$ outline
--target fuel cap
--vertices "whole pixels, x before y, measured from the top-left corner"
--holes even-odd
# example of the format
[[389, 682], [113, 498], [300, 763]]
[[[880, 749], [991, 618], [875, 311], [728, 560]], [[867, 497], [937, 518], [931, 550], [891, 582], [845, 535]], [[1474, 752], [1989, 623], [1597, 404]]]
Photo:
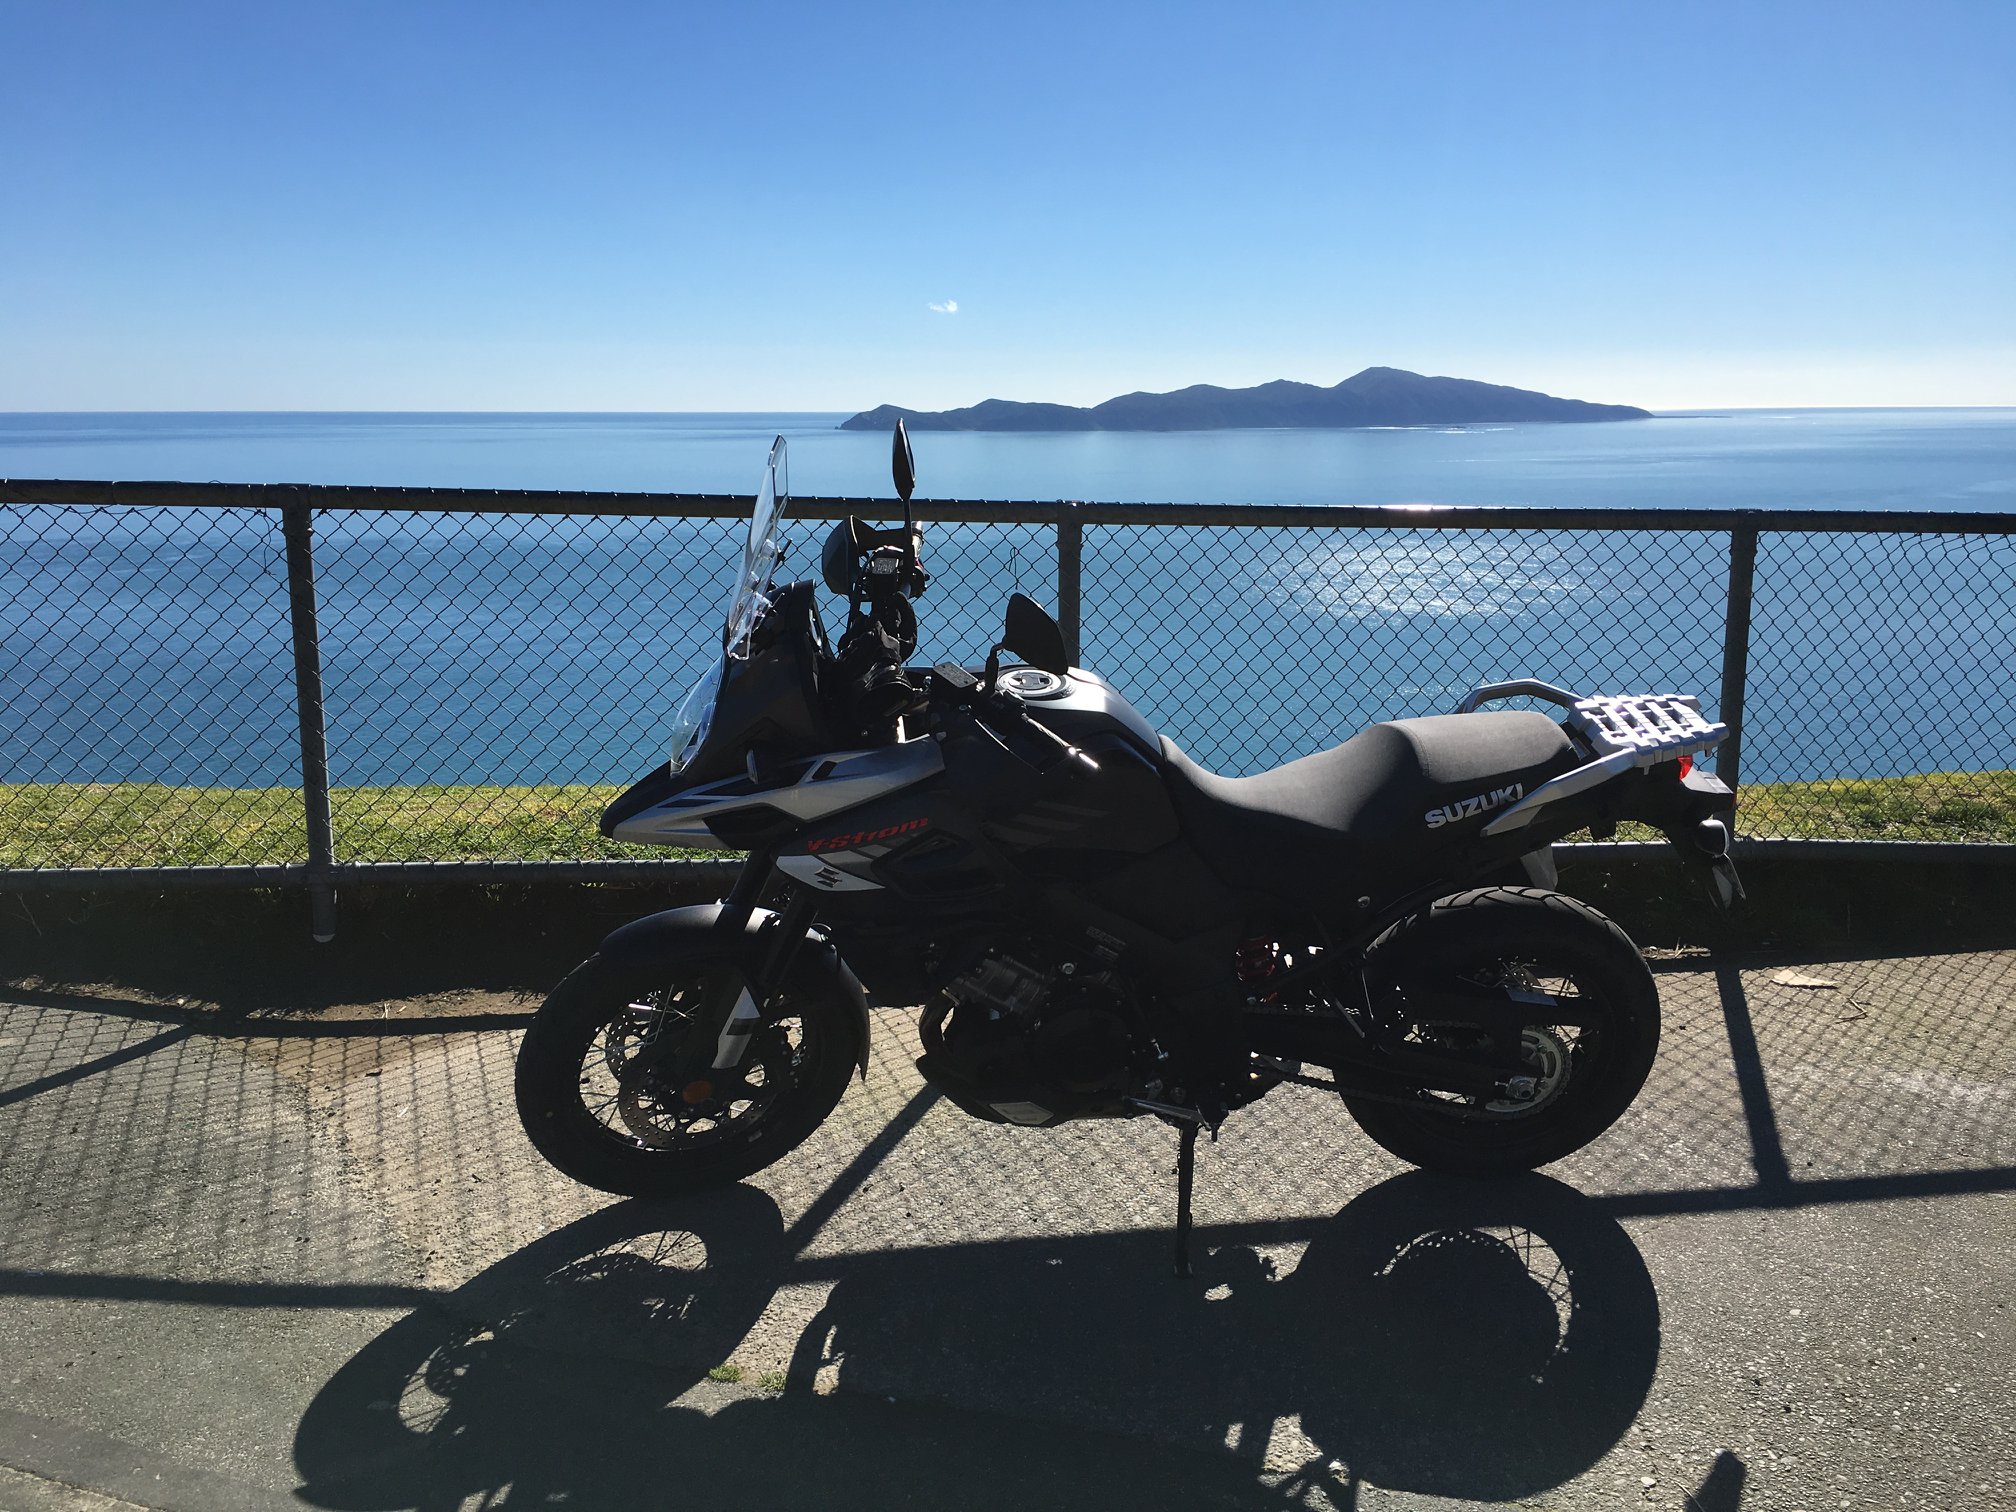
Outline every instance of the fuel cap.
[[1021, 699], [1036, 701], [1055, 699], [1065, 695], [1067, 688], [1063, 678], [1049, 671], [1030, 667], [1013, 667], [1000, 673], [1000, 685], [1008, 692]]

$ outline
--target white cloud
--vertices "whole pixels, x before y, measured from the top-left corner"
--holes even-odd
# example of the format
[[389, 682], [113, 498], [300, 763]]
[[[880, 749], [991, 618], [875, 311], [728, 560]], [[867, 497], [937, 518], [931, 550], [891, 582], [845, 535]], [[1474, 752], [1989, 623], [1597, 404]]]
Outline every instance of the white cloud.
[[927, 308], [934, 312], [944, 314], [954, 314], [958, 312], [960, 306], [956, 300], [949, 299], [942, 301], [934, 301], [928, 302]]

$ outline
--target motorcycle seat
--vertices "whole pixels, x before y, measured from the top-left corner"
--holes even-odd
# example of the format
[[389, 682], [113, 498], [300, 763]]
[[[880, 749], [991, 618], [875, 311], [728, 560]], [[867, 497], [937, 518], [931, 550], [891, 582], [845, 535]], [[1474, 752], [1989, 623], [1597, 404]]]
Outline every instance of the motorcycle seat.
[[1514, 800], [1510, 787], [1526, 792], [1579, 762], [1564, 729], [1542, 714], [1522, 711], [1495, 711], [1404, 719], [1370, 726], [1342, 744], [1249, 777], [1226, 777], [1204, 770], [1164, 738], [1164, 777], [1192, 845], [1224, 882], [1240, 890], [1260, 891], [1328, 908], [1371, 892], [1382, 896], [1434, 878], [1438, 860], [1477, 836], [1488, 814]]

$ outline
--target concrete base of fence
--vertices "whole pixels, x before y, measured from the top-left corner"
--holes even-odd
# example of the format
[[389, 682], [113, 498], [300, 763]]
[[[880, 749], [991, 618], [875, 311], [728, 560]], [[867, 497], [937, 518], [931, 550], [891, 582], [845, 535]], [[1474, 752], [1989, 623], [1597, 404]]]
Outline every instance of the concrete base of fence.
[[318, 886], [387, 886], [474, 885], [539, 882], [617, 882], [670, 881], [700, 885], [728, 885], [741, 864], [735, 859], [399, 862], [395, 863], [337, 863], [317, 871], [305, 863], [232, 866], [66, 868], [0, 871], [0, 892], [147, 890], [164, 891], [191, 888], [288, 889]]
[[[33, 870], [0, 870], [0, 892], [167, 890], [191, 888], [289, 889], [322, 886], [431, 886], [577, 882], [670, 882], [700, 886], [728, 885], [740, 867], [739, 858], [620, 860], [339, 863], [317, 870], [306, 863], [230, 866], [48, 868]], [[2016, 864], [2016, 846], [2000, 843], [1739, 838], [1732, 845], [1736, 859], [1941, 864]], [[1666, 843], [1655, 841], [1575, 842], [1557, 847], [1564, 861], [1611, 862], [1655, 858], [1668, 853]]]
[[[339, 921], [313, 919], [313, 878], [306, 866], [75, 870], [0, 875], [0, 957], [74, 938], [73, 972], [88, 973], [107, 956], [202, 939], [235, 958], [251, 948], [295, 960], [313, 935], [335, 935], [331, 957], [398, 938], [425, 954], [446, 938], [482, 940], [490, 953], [519, 951], [529, 937], [559, 931], [567, 947], [524, 978], [544, 985], [610, 930], [640, 913], [722, 894], [739, 862], [727, 857], [573, 863], [415, 863], [339, 866], [324, 884], [340, 896]], [[1882, 941], [1915, 949], [2016, 945], [2016, 872], [2006, 848], [1755, 841], [1740, 846], [1749, 901], [1727, 914], [1713, 907], [1664, 843], [1608, 843], [1560, 847], [1563, 889], [1607, 913], [1647, 946], [1730, 948], [1800, 944], [1825, 948]]]

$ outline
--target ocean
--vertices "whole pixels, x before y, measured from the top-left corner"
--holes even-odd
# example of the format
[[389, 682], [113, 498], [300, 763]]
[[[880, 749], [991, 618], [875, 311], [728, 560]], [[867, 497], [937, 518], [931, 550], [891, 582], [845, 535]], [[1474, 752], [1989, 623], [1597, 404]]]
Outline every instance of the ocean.
[[[1580, 507], [1723, 507], [2016, 510], [2016, 409], [1956, 410], [1761, 410], [1655, 416], [1651, 421], [1413, 429], [1051, 434], [920, 432], [914, 437], [921, 495], [945, 498], [1312, 504], [1420, 502]], [[738, 492], [750, 489], [771, 436], [789, 437], [795, 489], [809, 495], [887, 497], [889, 486], [887, 437], [836, 429], [845, 414], [254, 414], [0, 414], [0, 477]]]
[[[1084, 656], [1197, 758], [1226, 771], [1253, 771], [1342, 739], [1369, 720], [1445, 710], [1473, 682], [1531, 674], [1586, 691], [1698, 691], [1712, 709], [1719, 675], [1726, 539], [1716, 534], [1090, 528], [1084, 543]], [[704, 664], [731, 570], [732, 526], [715, 522], [330, 514], [316, 524], [331, 765], [335, 784], [626, 782], [657, 762], [678, 694]], [[920, 496], [1163, 501], [2016, 510], [2016, 410], [1782, 411], [1662, 416], [1642, 422], [1372, 431], [1014, 434], [918, 433]], [[0, 782], [157, 781], [199, 786], [282, 786], [297, 771], [284, 569], [272, 521], [255, 513], [26, 508], [0, 512]], [[1760, 555], [1743, 775], [1751, 782], [2016, 766], [2007, 668], [2016, 652], [2016, 547], [2003, 536], [1765, 536]], [[841, 415], [244, 415], [0, 415], [0, 476], [751, 492], [772, 434], [791, 439], [791, 484], [799, 493], [889, 497], [886, 436], [838, 431]], [[1054, 601], [1054, 539], [1046, 529], [937, 525], [930, 530], [922, 657], [974, 661], [985, 652], [1011, 587]], [[813, 575], [819, 539], [813, 529], [792, 540], [789, 575]]]

